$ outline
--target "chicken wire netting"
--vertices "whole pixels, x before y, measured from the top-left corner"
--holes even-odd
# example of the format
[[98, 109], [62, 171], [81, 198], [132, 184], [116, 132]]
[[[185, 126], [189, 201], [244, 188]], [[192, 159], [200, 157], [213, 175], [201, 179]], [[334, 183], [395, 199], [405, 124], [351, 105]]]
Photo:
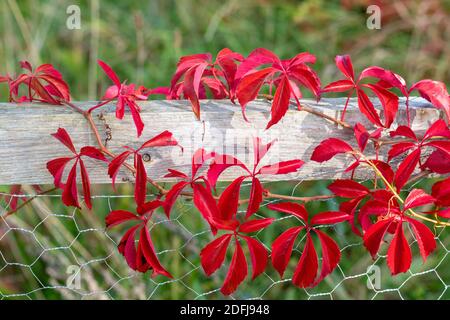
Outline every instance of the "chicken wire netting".
[[[131, 270], [117, 250], [117, 244], [126, 228], [120, 227], [105, 230], [104, 217], [112, 210], [122, 209], [133, 211], [133, 191], [129, 185], [121, 185], [117, 193], [110, 192], [110, 187], [96, 185], [92, 212], [64, 207], [57, 193], [39, 196], [12, 216], [4, 217], [13, 198], [19, 196], [19, 202], [34, 195], [34, 188], [24, 186], [22, 194], [9, 198], [6, 186], [2, 190], [2, 216], [0, 220], [0, 295], [2, 299], [223, 299], [220, 288], [227, 272], [230, 259], [229, 255], [225, 264], [211, 277], [206, 276], [200, 265], [199, 252], [212, 238], [210, 231], [189, 199], [178, 200], [170, 221], [159, 210], [154, 216], [155, 222], [150, 231], [160, 260], [174, 276], [172, 280], [159, 276], [155, 278]], [[446, 228], [435, 229], [437, 248], [423, 264], [411, 229], [406, 232], [413, 254], [413, 262], [409, 272], [392, 277], [386, 263], [386, 244], [374, 261], [365, 249], [360, 238], [352, 234], [348, 225], [342, 224], [327, 228], [327, 232], [336, 240], [341, 249], [341, 260], [335, 271], [316, 287], [307, 289], [296, 288], [290, 281], [293, 269], [299, 258], [304, 241], [297, 241], [285, 278], [281, 279], [270, 264], [265, 272], [253, 281], [248, 277], [229, 298], [235, 299], [450, 299], [450, 234]], [[265, 187], [284, 194], [307, 195], [325, 193], [329, 181], [264, 182]], [[276, 220], [270, 227], [254, 235], [259, 240], [270, 250], [270, 243], [282, 232], [297, 222], [295, 217], [285, 216], [270, 211], [265, 207], [271, 202], [266, 200], [258, 214], [262, 216], [275, 216]], [[334, 198], [306, 205], [310, 212], [315, 213], [327, 210], [337, 210], [339, 203]], [[433, 179], [423, 179], [417, 183], [422, 187], [430, 187]]]

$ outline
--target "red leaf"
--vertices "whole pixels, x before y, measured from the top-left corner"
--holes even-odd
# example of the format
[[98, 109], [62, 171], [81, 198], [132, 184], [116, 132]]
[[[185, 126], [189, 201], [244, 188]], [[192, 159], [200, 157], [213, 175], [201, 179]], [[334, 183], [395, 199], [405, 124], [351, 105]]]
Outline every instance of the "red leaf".
[[405, 237], [403, 232], [402, 223], [398, 223], [396, 231], [390, 245], [388, 249], [387, 258], [387, 264], [391, 271], [392, 275], [397, 275], [395, 274], [406, 272], [410, 267], [412, 259], [411, 252], [409, 245]]
[[390, 136], [393, 137], [401, 136], [412, 139], [412, 140], [417, 141], [417, 138], [415, 134], [412, 129], [407, 126], [398, 126], [396, 129], [396, 130], [390, 132]]
[[422, 80], [416, 83], [410, 88], [410, 92], [414, 90], [418, 90], [422, 97], [426, 99], [431, 102], [434, 106], [443, 110], [446, 114], [448, 122], [450, 119], [450, 100], [448, 92], [444, 83], [437, 81], [430, 80], [426, 79], [427, 80]]
[[405, 184], [408, 180], [411, 175], [414, 171], [420, 159], [420, 149], [416, 149], [408, 155], [405, 159], [399, 166], [395, 175], [394, 182], [394, 183], [398, 190], [402, 190], [401, 189]]
[[208, 65], [207, 61], [193, 66], [185, 73], [184, 79], [183, 92], [186, 97], [190, 100], [192, 105], [192, 109], [197, 119], [200, 119], [200, 113], [199, 94], [200, 82], [204, 72]]
[[148, 264], [153, 268], [154, 272], [153, 276], [160, 274], [170, 278], [172, 278], [171, 274], [166, 270], [164, 268], [160, 263], [157, 257], [155, 252], [148, 229], [145, 226], [141, 229], [139, 243], [141, 246], [142, 252]]
[[264, 219], [260, 219], [248, 221], [240, 225], [239, 230], [241, 232], [245, 233], [249, 233], [259, 231], [269, 226], [275, 219], [273, 218], [262, 218]]
[[436, 182], [432, 187], [432, 195], [436, 200], [436, 205], [441, 206], [450, 206], [450, 178], [447, 178], [447, 179]]
[[173, 134], [169, 131], [166, 130], [149, 140], [143, 143], [142, 146], [136, 151], [139, 151], [145, 148], [155, 147], [174, 146], [178, 145], [178, 144], [177, 140], [173, 137]]
[[428, 255], [436, 249], [436, 243], [434, 235], [426, 225], [416, 220], [407, 217], [406, 219], [411, 226], [418, 244], [420, 252], [424, 262], [425, 262]]
[[223, 264], [230, 241], [232, 237], [232, 234], [225, 234], [214, 240], [207, 245], [203, 248], [200, 254], [202, 267], [207, 275], [209, 276], [212, 274]]
[[101, 60], [97, 60], [98, 63], [105, 73], [117, 87], [120, 87], [121, 85], [120, 81], [117, 75], [108, 64]]
[[54, 178], [54, 185], [57, 187], [62, 188], [63, 184], [61, 183], [62, 175], [66, 166], [73, 158], [68, 157], [66, 158], [57, 158], [49, 161], [46, 165], [47, 168]]
[[85, 202], [88, 209], [92, 209], [91, 196], [90, 187], [90, 183], [88, 174], [83, 161], [80, 158], [79, 162], [82, 182], [83, 192]]
[[256, 168], [260, 162], [260, 161], [267, 153], [276, 141], [277, 140], [272, 140], [272, 141], [266, 144], [263, 143], [261, 138], [257, 137], [253, 137], [253, 150], [254, 156], [253, 161], [254, 159], [254, 168]]
[[445, 152], [441, 150], [436, 150], [431, 154], [423, 165], [423, 168], [427, 168], [433, 172], [437, 173], [442, 174], [450, 173], [450, 156]]
[[80, 154], [81, 156], [85, 156], [98, 160], [106, 162], [108, 161], [107, 159], [102, 152], [98, 149], [94, 147], [90, 146], [85, 146], [80, 149]]
[[321, 91], [322, 92], [345, 92], [355, 88], [355, 86], [354, 82], [350, 80], [345, 79], [343, 80], [339, 80], [331, 83], [324, 87]]
[[400, 143], [394, 144], [391, 148], [388, 153], [388, 161], [390, 161], [394, 158], [410, 150], [416, 146], [415, 143], [409, 142], [402, 142]]
[[80, 208], [78, 201], [77, 183], [76, 182], [77, 162], [79, 161], [76, 161], [73, 166], [69, 173], [62, 195], [62, 202], [67, 206], [74, 206]]
[[354, 149], [350, 145], [343, 141], [339, 139], [333, 138], [329, 138], [324, 140], [315, 148], [313, 153], [310, 159], [317, 162], [323, 162], [328, 160], [335, 156], [335, 155], [352, 151]]
[[248, 246], [251, 259], [253, 272], [252, 275], [252, 281], [265, 270], [267, 264], [268, 258], [268, 254], [266, 249], [260, 242], [253, 238], [246, 236], [242, 236], [246, 241]]
[[127, 221], [134, 220], [138, 220], [138, 218], [135, 214], [128, 211], [122, 210], [114, 210], [116, 211], [111, 211], [106, 217], [105, 219], [106, 227], [109, 228], [123, 223]]
[[363, 185], [355, 181], [351, 180], [340, 180], [336, 180], [328, 186], [328, 189], [336, 195], [341, 197], [350, 198], [355, 198], [364, 196], [370, 193], [369, 189]]
[[143, 215], [147, 213], [152, 212], [163, 205], [163, 202], [158, 199], [156, 199], [144, 203], [141, 205], [137, 207], [137, 213], [142, 216]]
[[230, 155], [222, 155], [216, 154], [208, 169], [207, 176], [207, 180], [214, 189], [221, 174], [226, 170], [231, 167], [236, 166], [243, 168], [249, 175], [250, 172], [244, 163]]
[[384, 127], [389, 128], [393, 122], [396, 116], [398, 109], [398, 97], [394, 94], [378, 85], [374, 84], [365, 84], [364, 86], [369, 88], [376, 94], [380, 101], [383, 107], [384, 113], [384, 120], [385, 122]]
[[295, 240], [300, 232], [305, 227], [293, 227], [284, 232], [273, 241], [272, 246], [272, 255], [271, 253], [272, 264], [277, 271], [280, 275], [280, 277], [283, 277], [284, 272], [291, 256]]
[[335, 59], [336, 65], [343, 74], [348, 78], [353, 80], [354, 78], [354, 74], [353, 67], [351, 59], [349, 55], [339, 55], [335, 57]]
[[372, 103], [366, 93], [360, 89], [357, 89], [358, 102], [358, 106], [360, 110], [367, 118], [370, 121], [377, 126], [382, 127], [383, 127], [383, 124], [382, 124], [379, 116], [377, 111], [374, 107]]
[[432, 124], [426, 132], [422, 140], [426, 140], [433, 137], [441, 137], [450, 138], [450, 130], [444, 120], [440, 119], [439, 119]]
[[447, 153], [448, 156], [450, 156], [450, 141], [431, 141], [426, 144], [427, 146], [431, 146], [444, 152]]
[[235, 179], [222, 193], [220, 197], [218, 202], [218, 206], [220, 213], [220, 218], [223, 220], [227, 220], [234, 219], [236, 215], [239, 205], [239, 198], [241, 185], [245, 177], [243, 176]]
[[205, 162], [217, 156], [216, 153], [212, 152], [208, 153], [202, 148], [196, 150], [192, 157], [192, 167], [191, 172], [192, 178], [194, 178], [199, 170]]
[[246, 218], [248, 218], [259, 210], [260, 205], [262, 201], [263, 189], [259, 179], [254, 177], [252, 179], [252, 183], [250, 192], [250, 196], [249, 200], [246, 214]]
[[301, 288], [306, 288], [312, 286], [316, 277], [318, 269], [318, 260], [316, 251], [310, 234], [307, 233], [306, 243], [302, 254], [298, 264], [297, 264], [292, 281], [294, 285], [295, 285]]
[[226, 278], [220, 291], [225, 295], [228, 295], [234, 292], [242, 281], [244, 280], [247, 275], [248, 269], [246, 260], [241, 246], [237, 240], [236, 242], [236, 246], [230, 266]]
[[323, 280], [327, 276], [335, 269], [339, 262], [341, 256], [339, 247], [333, 239], [321, 231], [317, 229], [313, 230], [315, 231], [319, 238], [321, 244], [322, 250], [322, 264], [320, 276], [318, 278], [315, 282], [316, 284]]
[[134, 123], [137, 131], [137, 136], [140, 137], [142, 133], [144, 128], [144, 124], [140, 116], [139, 108], [134, 101], [128, 100], [127, 99], [127, 104], [130, 110], [132, 117]]
[[423, 190], [419, 189], [413, 189], [408, 195], [404, 203], [404, 210], [408, 210], [408, 209], [417, 207], [432, 203], [436, 200], [431, 196], [425, 193]]
[[387, 219], [385, 220], [381, 220], [371, 226], [365, 233], [363, 238], [365, 246], [374, 259], [378, 251], [385, 234], [393, 221], [392, 219]]
[[370, 137], [370, 134], [368, 133], [366, 128], [360, 123], [356, 123], [354, 127], [354, 131], [355, 137], [357, 141], [359, 147], [362, 153], [364, 151], [366, 147]]
[[286, 174], [290, 173], [295, 172], [304, 165], [304, 161], [300, 160], [290, 160], [288, 161], [284, 161], [274, 164], [264, 166], [259, 170], [257, 174], [272, 174], [270, 175]]
[[302, 220], [303, 222], [308, 223], [308, 214], [304, 206], [304, 205], [299, 204], [292, 202], [282, 202], [280, 203], [270, 204], [266, 207], [271, 210], [293, 215]]
[[192, 185], [192, 187], [194, 192], [193, 199], [194, 204], [200, 212], [205, 220], [209, 223], [213, 234], [217, 233], [217, 228], [225, 230], [234, 230], [238, 225], [238, 221], [234, 220], [225, 221], [221, 219], [219, 210], [215, 201], [210, 191], [205, 188], [200, 184], [196, 183]]
[[108, 174], [112, 180], [112, 183], [114, 189], [115, 187], [115, 181], [120, 168], [128, 157], [130, 155], [133, 153], [131, 150], [128, 150], [123, 152], [117, 156], [113, 159], [111, 161], [108, 166]]
[[170, 213], [173, 206], [176, 200], [182, 191], [189, 183], [189, 182], [182, 181], [178, 183], [172, 186], [172, 187], [167, 194], [166, 193], [165, 200], [163, 206], [164, 211], [167, 217], [170, 218]]
[[371, 160], [371, 162], [380, 172], [383, 176], [390, 184], [393, 182], [394, 178], [394, 173], [390, 165], [382, 161], [378, 160]]
[[245, 108], [247, 104], [251, 101], [255, 100], [259, 92], [262, 85], [263, 85], [266, 78], [275, 71], [272, 67], [271, 67], [253, 72], [246, 75], [240, 80], [238, 85], [236, 94], [239, 102], [242, 108], [242, 112], [245, 120], [247, 120], [245, 113]]
[[316, 215], [311, 219], [311, 225], [328, 224], [336, 224], [345, 221], [350, 220], [351, 216], [344, 212], [334, 211], [331, 211], [327, 212], [323, 212]]
[[145, 202], [146, 194], [147, 175], [143, 160], [141, 155], [137, 153], [135, 154], [136, 168], [136, 173], [135, 190], [134, 195], [137, 206], [141, 205]]
[[70, 137], [66, 130], [63, 128], [58, 128], [57, 132], [52, 134], [51, 135], [57, 139], [73, 152], [74, 154], [78, 154], [77, 153]]
[[288, 77], [283, 75], [275, 93], [274, 98], [272, 102], [271, 114], [271, 118], [269, 122], [265, 128], [268, 129], [275, 124], [278, 123], [288, 110], [290, 100], [291, 90]]
[[118, 246], [118, 251], [124, 256], [127, 263], [131, 269], [136, 270], [137, 270], [136, 259], [137, 254], [136, 250], [135, 241], [135, 235], [136, 231], [140, 226], [140, 224], [129, 229], [124, 235], [121, 239]]

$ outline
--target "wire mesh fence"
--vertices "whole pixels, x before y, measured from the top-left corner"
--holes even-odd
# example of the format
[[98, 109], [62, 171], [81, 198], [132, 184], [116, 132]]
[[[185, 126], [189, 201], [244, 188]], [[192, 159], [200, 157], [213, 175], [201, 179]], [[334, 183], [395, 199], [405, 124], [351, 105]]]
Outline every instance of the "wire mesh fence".
[[[161, 211], [155, 214], [151, 232], [158, 257], [175, 278], [169, 279], [159, 276], [155, 278], [131, 270], [117, 250], [117, 244], [125, 229], [119, 227], [105, 230], [104, 217], [113, 209], [133, 210], [132, 186], [122, 185], [116, 194], [109, 187], [97, 185], [95, 189], [92, 212], [64, 207], [57, 194], [39, 196], [12, 216], [5, 218], [3, 213], [8, 211], [9, 205], [15, 196], [22, 200], [36, 194], [31, 187], [25, 186], [23, 194], [9, 196], [6, 188], [1, 189], [3, 198], [0, 225], [0, 297], [4, 299], [223, 299], [220, 289], [231, 258], [211, 277], [206, 276], [200, 265], [199, 252], [212, 238], [208, 225], [204, 223], [191, 201], [187, 199], [179, 200], [169, 221]], [[247, 279], [230, 298], [236, 299], [450, 299], [450, 235], [447, 229], [440, 228], [435, 230], [438, 247], [424, 264], [421, 259], [411, 229], [406, 234], [411, 245], [414, 259], [409, 272], [392, 277], [386, 265], [386, 245], [374, 260], [364, 248], [361, 239], [352, 233], [347, 225], [336, 225], [329, 232], [341, 247], [341, 261], [332, 274], [316, 287], [308, 289], [299, 289], [290, 282], [291, 273], [287, 272], [282, 280], [271, 266], [254, 281]], [[265, 207], [270, 203], [266, 199], [258, 215], [276, 217], [275, 222], [268, 228], [254, 235], [270, 250], [270, 244], [281, 232], [296, 223], [295, 218], [276, 214]], [[265, 188], [280, 190], [287, 194], [303, 195], [320, 190], [324, 191], [329, 181], [265, 182]], [[308, 209], [312, 212], [337, 209], [339, 204], [334, 198], [308, 204]], [[296, 264], [301, 252], [301, 246], [297, 244], [294, 251], [289, 270]], [[422, 186], [432, 185], [430, 179], [423, 179], [418, 183]]]

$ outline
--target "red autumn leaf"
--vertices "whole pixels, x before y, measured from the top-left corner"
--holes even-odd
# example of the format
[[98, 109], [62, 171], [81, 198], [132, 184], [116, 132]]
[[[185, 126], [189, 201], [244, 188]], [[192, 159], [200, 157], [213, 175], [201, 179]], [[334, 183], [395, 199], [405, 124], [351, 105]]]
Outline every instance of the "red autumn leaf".
[[368, 119], [370, 121], [374, 124], [378, 126], [382, 127], [383, 125], [378, 114], [378, 113], [374, 107], [373, 104], [367, 95], [363, 90], [357, 88], [358, 106], [361, 111]]
[[331, 211], [327, 212], [322, 212], [312, 217], [311, 222], [312, 225], [327, 224], [334, 224], [339, 223], [344, 221], [348, 221], [351, 217], [350, 215], [344, 212], [336, 211]]
[[[107, 160], [101, 151], [94, 147], [88, 146], [81, 148], [80, 152], [77, 153], [70, 137], [66, 130], [60, 127], [52, 136], [59, 140], [62, 143], [73, 153], [73, 157], [67, 157], [54, 159], [47, 162], [47, 168], [54, 178], [54, 183], [56, 187], [63, 189], [62, 198], [63, 203], [67, 206], [71, 206], [80, 207], [78, 199], [77, 182], [77, 166], [79, 162], [84, 197], [86, 205], [88, 209], [92, 209], [91, 201], [89, 177], [83, 161], [81, 157], [86, 156], [98, 160], [106, 162]], [[62, 176], [65, 168], [71, 160], [75, 160], [75, 161], [69, 173], [65, 184], [61, 182]]]
[[284, 161], [274, 164], [268, 165], [261, 167], [258, 173], [263, 174], [269, 174], [273, 175], [282, 174], [286, 174], [298, 171], [298, 169], [302, 167], [304, 163], [304, 161], [300, 160], [290, 160], [288, 161]]
[[343, 141], [339, 139], [335, 138], [329, 138], [324, 140], [315, 148], [311, 157], [311, 160], [318, 162], [323, 162], [328, 160], [338, 154], [349, 152], [353, 151], [353, 149], [350, 145]]
[[354, 77], [354, 72], [352, 63], [351, 59], [349, 55], [339, 55], [335, 57], [335, 61], [336, 65], [343, 74], [349, 79], [353, 80], [355, 76]]
[[10, 81], [10, 96], [12, 97], [17, 96], [19, 86], [24, 85], [28, 87], [28, 93], [27, 100], [30, 101], [36, 100], [52, 104], [61, 104], [61, 101], [70, 101], [70, 91], [68, 85], [63, 79], [61, 73], [54, 68], [51, 64], [45, 64], [38, 66], [34, 71], [28, 61], [23, 61], [21, 64], [22, 68], [27, 70], [28, 73], [19, 75], [17, 79]]
[[[136, 85], [132, 83], [128, 85], [121, 83], [118, 77], [109, 65], [98, 59], [98, 63], [108, 77], [113, 81], [114, 85], [107, 89], [103, 98], [105, 100], [117, 100], [116, 109], [116, 118], [121, 120], [124, 116], [124, 109], [126, 105], [129, 108], [137, 131], [137, 137], [141, 136], [144, 126], [144, 124], [140, 116], [140, 108], [135, 101], [143, 100], [147, 100], [147, 96], [143, 94], [139, 88], [135, 89]], [[104, 101], [90, 109], [92, 110], [104, 104]]]
[[[346, 78], [346, 79], [333, 82], [325, 87], [321, 92], [349, 92], [349, 98], [356, 89], [358, 101], [358, 106], [361, 112], [376, 126], [388, 128], [393, 122], [398, 110], [398, 97], [386, 89], [395, 86], [403, 87], [399, 77], [392, 72], [376, 66], [369, 67], [363, 70], [356, 80], [355, 77], [351, 60], [347, 54], [342, 56], [336, 56], [336, 65]], [[363, 90], [364, 88], [368, 89], [374, 93], [378, 98], [383, 108], [384, 114], [384, 124], [382, 124], [378, 113], [368, 96]], [[375, 78], [380, 81], [375, 84], [362, 84], [361, 81], [367, 78]], [[348, 105], [348, 99], [342, 114], [341, 120], [344, 120], [344, 116]]]
[[425, 262], [430, 253], [436, 249], [436, 243], [434, 235], [426, 225], [421, 222], [411, 218], [405, 218], [412, 228], [419, 247], [420, 252], [423, 260]]
[[253, 220], [247, 221], [245, 222], [240, 225], [239, 230], [240, 232], [249, 233], [258, 231], [263, 229], [269, 226], [275, 219], [273, 218], [264, 218], [262, 219]]
[[292, 253], [293, 246], [295, 241], [297, 237], [300, 232], [304, 227], [292, 227], [284, 232], [273, 241], [272, 246], [272, 255], [271, 253], [272, 260], [272, 264], [277, 271], [282, 278]]
[[316, 251], [310, 234], [307, 232], [306, 242], [302, 254], [295, 270], [294, 275], [292, 280], [293, 284], [301, 288], [306, 288], [311, 286], [314, 282], [317, 274], [318, 268], [318, 259]]
[[156, 136], [147, 141], [143, 143], [139, 149], [136, 151], [139, 151], [145, 148], [161, 147], [168, 146], [175, 146], [179, 145], [177, 140], [173, 137], [173, 135], [170, 131], [166, 130]]
[[114, 189], [115, 187], [115, 183], [117, 175], [121, 167], [128, 157], [133, 153], [131, 150], [128, 150], [123, 152], [111, 160], [108, 166], [108, 174], [112, 180], [112, 183]]
[[402, 143], [398, 143], [392, 146], [388, 153], [388, 161], [390, 161], [394, 158], [416, 147], [415, 143], [409, 142], [400, 142]]
[[399, 166], [396, 173], [395, 174], [394, 183], [398, 190], [402, 190], [401, 189], [406, 183], [415, 169], [420, 159], [420, 149], [415, 149], [412, 153], [408, 155], [405, 159]]
[[136, 215], [128, 211], [122, 210], [116, 210], [110, 212], [105, 219], [105, 223], [107, 228], [109, 228], [123, 223], [127, 221], [133, 220], [137, 220], [138, 218]]
[[273, 68], [266, 68], [246, 75], [243, 79], [240, 80], [237, 89], [237, 94], [238, 100], [241, 106], [244, 119], [248, 121], [245, 113], [245, 109], [248, 103], [256, 99], [259, 92], [267, 77], [273, 74], [274, 70]]
[[189, 182], [181, 181], [174, 185], [165, 196], [165, 200], [163, 206], [165, 212], [168, 218], [170, 217], [170, 213], [173, 206], [176, 200], [180, 194], [187, 185], [189, 185]]
[[232, 234], [226, 234], [216, 239], [211, 242], [201, 250], [200, 254], [202, 267], [207, 275], [209, 276], [215, 272], [223, 263], [226, 255], [227, 249], [232, 238]]
[[247, 275], [248, 270], [247, 265], [246, 259], [241, 246], [237, 240], [235, 243], [236, 247], [232, 258], [226, 278], [220, 291], [225, 295], [228, 295], [234, 292], [242, 281], [244, 280]]
[[412, 85], [409, 91], [410, 92], [414, 90], [418, 90], [421, 96], [431, 102], [435, 106], [440, 109], [442, 109], [445, 113], [448, 121], [450, 121], [450, 99], [449, 94], [444, 83], [442, 82], [426, 79], [427, 80], [422, 80]]
[[320, 276], [316, 280], [314, 284], [316, 284], [320, 282], [334, 270], [338, 264], [341, 256], [339, 247], [333, 239], [321, 231], [315, 228], [316, 235], [317, 234], [321, 244], [322, 252], [322, 263]]
[[404, 206], [404, 210], [406, 210], [420, 206], [421, 206], [432, 203], [436, 200], [431, 196], [425, 193], [423, 190], [419, 189], [414, 189], [407, 195], [409, 196], [405, 199]]
[[271, 114], [271, 118], [269, 122], [266, 127], [267, 130], [272, 126], [280, 121], [284, 116], [288, 110], [291, 92], [291, 88], [289, 82], [288, 76], [283, 76], [277, 88], [274, 98], [272, 102]]
[[390, 132], [390, 136], [393, 137], [401, 136], [412, 139], [412, 140], [417, 141], [417, 139], [416, 135], [412, 129], [410, 127], [406, 126], [398, 126], [396, 129], [396, 130]]
[[139, 227], [139, 225], [138, 225], [129, 229], [124, 235], [120, 241], [118, 247], [118, 251], [124, 256], [127, 263], [131, 269], [136, 270], [137, 270], [137, 266], [136, 262], [137, 252], [135, 245], [135, 237], [136, 231]]
[[449, 178], [442, 180], [435, 183], [432, 187], [432, 195], [436, 200], [436, 205], [441, 206], [450, 206], [450, 178]]
[[338, 196], [348, 198], [355, 198], [364, 196], [370, 193], [369, 189], [363, 185], [355, 181], [351, 180], [341, 180], [339, 179], [334, 181], [328, 187], [328, 189]]
[[141, 245], [142, 252], [148, 264], [153, 268], [154, 272], [151, 276], [155, 276], [160, 274], [170, 278], [172, 278], [171, 274], [166, 270], [164, 268], [160, 263], [158, 259], [154, 250], [153, 244], [151, 240], [150, 234], [147, 228], [144, 226], [141, 230], [139, 242], [139, 245]]
[[308, 222], [308, 214], [304, 206], [296, 203], [290, 202], [279, 202], [281, 203], [270, 204], [266, 207], [271, 210], [293, 215], [300, 219], [301, 220], [306, 223]]
[[141, 205], [145, 202], [146, 194], [147, 174], [142, 157], [140, 154], [136, 153], [135, 159], [136, 165], [136, 175], [135, 190], [134, 195], [137, 206]]
[[246, 218], [250, 217], [250, 216], [258, 211], [262, 200], [263, 189], [261, 183], [259, 179], [254, 177], [253, 179], [252, 177], [252, 183], [250, 192], [250, 196], [249, 200], [246, 214]]
[[[266, 128], [266, 129], [279, 122], [288, 109], [291, 96], [296, 100], [298, 108], [301, 109], [299, 101], [301, 94], [299, 85], [305, 86], [315, 94], [318, 99], [320, 92], [320, 81], [316, 74], [306, 63], [315, 63], [315, 57], [308, 53], [301, 53], [290, 59], [286, 60], [281, 60], [273, 53], [265, 49], [260, 48], [254, 50], [241, 64], [237, 71], [236, 76], [239, 81], [236, 94], [241, 105], [245, 119], [245, 108], [248, 103], [256, 98], [263, 84], [275, 85], [277, 87], [272, 104], [271, 113], [272, 117]], [[265, 68], [260, 70], [256, 69], [264, 65], [270, 65]]]
[[253, 272], [252, 273], [252, 281], [265, 270], [267, 264], [268, 258], [268, 254], [266, 249], [260, 242], [253, 238], [246, 236], [241, 236], [247, 243], [251, 259]]
[[392, 219], [386, 219], [378, 222], [372, 225], [365, 233], [363, 238], [364, 242], [364, 245], [372, 256], [374, 258], [378, 251], [385, 234], [392, 223]]
[[238, 209], [239, 205], [239, 198], [241, 185], [245, 177], [239, 177], [233, 181], [222, 193], [219, 199], [218, 204], [221, 219], [226, 220], [233, 219]]
[[446, 152], [439, 150], [435, 150], [428, 158], [423, 165], [423, 168], [429, 169], [431, 171], [440, 174], [445, 174], [450, 173], [450, 156]]
[[331, 92], [345, 92], [355, 88], [355, 83], [354, 85], [353, 81], [344, 79], [345, 80], [339, 80], [331, 83], [324, 87], [321, 91], [322, 93]]
[[394, 236], [388, 249], [387, 258], [387, 263], [393, 275], [400, 273], [406, 272], [409, 268], [411, 264], [412, 258], [411, 254], [411, 250], [407, 241], [404, 235], [403, 230], [402, 223], [398, 223]]

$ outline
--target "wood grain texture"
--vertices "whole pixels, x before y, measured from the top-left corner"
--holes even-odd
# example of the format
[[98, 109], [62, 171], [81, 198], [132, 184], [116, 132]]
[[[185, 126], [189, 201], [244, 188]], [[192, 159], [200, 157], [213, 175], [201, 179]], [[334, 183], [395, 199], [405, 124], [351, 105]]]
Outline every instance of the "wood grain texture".
[[[279, 140], [264, 159], [263, 164], [293, 159], [301, 159], [307, 162], [303, 168], [294, 174], [279, 176], [265, 176], [264, 180], [302, 180], [331, 179], [343, 176], [343, 171], [352, 160], [345, 157], [338, 157], [322, 164], [308, 161], [314, 148], [325, 138], [336, 137], [343, 139], [354, 145], [355, 141], [351, 130], [342, 129], [324, 119], [292, 108], [280, 122], [267, 131], [264, 130], [270, 116], [270, 102], [260, 100], [250, 103], [247, 108], [248, 123], [243, 120], [240, 107], [224, 100], [201, 100], [202, 121], [196, 121], [188, 101], [171, 101], [160, 100], [154, 101], [142, 102], [142, 118], [145, 124], [144, 132], [140, 139], [136, 139], [136, 132], [128, 112], [122, 121], [116, 119], [114, 114], [115, 106], [110, 104], [102, 108], [94, 117], [102, 135], [106, 138], [105, 124], [110, 127], [112, 137], [107, 146], [115, 153], [121, 152], [124, 145], [135, 147], [157, 134], [165, 130], [171, 131], [185, 149], [182, 154], [179, 148], [170, 147], [147, 150], [151, 160], [146, 163], [149, 176], [161, 182], [169, 167], [189, 173], [192, 152], [201, 146], [210, 151], [232, 154], [248, 164], [252, 164], [252, 136], [260, 136], [265, 142], [275, 139]], [[95, 145], [95, 140], [84, 118], [67, 107], [36, 104], [16, 104], [0, 103], [0, 185], [19, 184], [52, 184], [52, 178], [46, 168], [46, 162], [57, 157], [66, 156], [70, 154], [66, 148], [50, 135], [60, 127], [64, 127], [72, 137], [76, 148], [86, 145]], [[422, 98], [414, 98], [410, 103], [414, 130], [423, 131], [434, 121], [443, 115], [439, 111]], [[337, 118], [343, 110], [344, 99], [323, 99], [318, 103], [310, 99], [301, 102]], [[105, 164], [87, 160], [91, 183], [110, 183]], [[369, 128], [373, 128], [357, 109], [356, 100], [351, 99], [346, 116], [346, 121], [351, 124], [361, 122]], [[118, 182], [132, 180], [132, 176], [124, 168], [119, 175]], [[227, 171], [223, 176], [223, 180], [228, 180], [241, 173], [238, 169]], [[400, 123], [405, 123], [404, 99], [401, 103], [398, 119]], [[95, 102], [79, 102], [75, 104], [85, 109], [95, 104]], [[98, 119], [101, 112], [104, 120]], [[364, 173], [359, 173], [362, 179]]]

